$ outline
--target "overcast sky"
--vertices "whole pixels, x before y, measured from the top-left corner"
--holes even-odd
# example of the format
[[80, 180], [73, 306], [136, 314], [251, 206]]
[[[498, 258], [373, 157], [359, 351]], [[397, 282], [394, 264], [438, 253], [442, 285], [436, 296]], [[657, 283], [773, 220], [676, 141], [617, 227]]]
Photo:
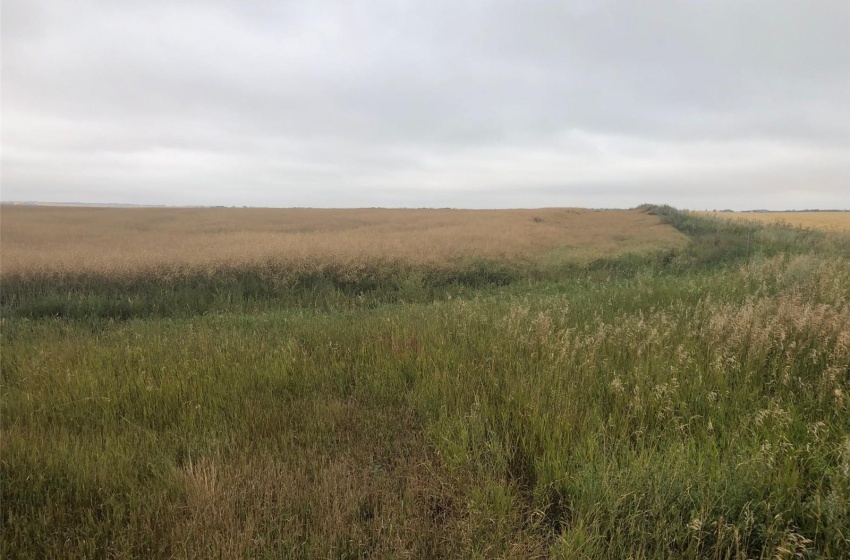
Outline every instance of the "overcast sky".
[[645, 202], [663, 202], [686, 208], [850, 208], [850, 1], [796, 1], [462, 1], [155, 1], [5, 0], [2, 11], [2, 200], [74, 201], [180, 205], [522, 207], [557, 206], [630, 207]]

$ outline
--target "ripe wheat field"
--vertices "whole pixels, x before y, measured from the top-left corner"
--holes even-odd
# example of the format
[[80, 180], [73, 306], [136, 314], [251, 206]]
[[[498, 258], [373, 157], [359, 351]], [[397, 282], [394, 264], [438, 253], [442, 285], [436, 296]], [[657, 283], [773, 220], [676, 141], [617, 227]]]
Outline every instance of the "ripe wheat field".
[[629, 211], [578, 210], [468, 211], [3, 208], [0, 216], [2, 347], [0, 354], [0, 555], [5, 558], [282, 558], [840, 559], [850, 557], [850, 238], [842, 233], [725, 220], [649, 205]]
[[580, 209], [498, 210], [423, 210], [361, 209], [357, 210], [281, 209], [76, 208], [15, 206], [3, 208], [0, 228], [3, 275], [34, 274], [45, 271], [71, 274], [84, 272], [108, 275], [132, 275], [158, 270], [210, 270], [267, 265], [313, 272], [327, 267], [356, 269], [380, 262], [391, 262], [418, 267], [447, 267], [467, 258], [512, 261], [538, 260], [557, 251], [592, 255], [683, 246], [686, 237], [648, 213], [620, 210], [599, 211]]

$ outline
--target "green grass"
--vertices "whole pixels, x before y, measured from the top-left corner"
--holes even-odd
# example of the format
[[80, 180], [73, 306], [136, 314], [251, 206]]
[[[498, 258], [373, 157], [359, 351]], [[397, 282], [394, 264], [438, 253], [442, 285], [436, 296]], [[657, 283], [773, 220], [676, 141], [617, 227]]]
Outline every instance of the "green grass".
[[[804, 231], [724, 223], [652, 207], [693, 240], [682, 252], [612, 258], [493, 276], [496, 265], [461, 270], [443, 280], [417, 270], [368, 285], [345, 286], [327, 278], [273, 293], [260, 278], [252, 295], [227, 306], [223, 278], [220, 295], [205, 295], [211, 285], [201, 283], [187, 293], [174, 284], [138, 283], [139, 308], [103, 313], [102, 298], [119, 297], [121, 285], [78, 279], [77, 289], [63, 283], [3, 287], [0, 545], [3, 558], [87, 557], [360, 558], [847, 558], [850, 554], [850, 277], [846, 237]], [[35, 312], [52, 297], [63, 312]], [[182, 307], [195, 296], [208, 303]]]

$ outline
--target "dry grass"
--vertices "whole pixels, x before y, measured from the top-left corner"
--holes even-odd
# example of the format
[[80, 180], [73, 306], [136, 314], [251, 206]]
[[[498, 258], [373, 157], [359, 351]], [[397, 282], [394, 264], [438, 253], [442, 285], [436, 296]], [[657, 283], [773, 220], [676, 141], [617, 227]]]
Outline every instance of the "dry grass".
[[726, 219], [755, 222], [763, 224], [780, 224], [803, 228], [810, 228], [827, 231], [850, 232], [850, 212], [777, 212], [757, 213], [749, 212], [745, 213], [725, 212], [694, 212], [697, 214]]
[[19, 207], [3, 207], [0, 243], [3, 275], [42, 271], [116, 273], [131, 273], [166, 267], [213, 270], [226, 266], [274, 264], [310, 270], [331, 263], [342, 267], [378, 261], [392, 261], [412, 265], [441, 266], [467, 257], [513, 260], [537, 259], [556, 250], [561, 254], [578, 255], [591, 251], [596, 255], [684, 246], [686, 238], [657, 217], [636, 211], [618, 210], [600, 211], [581, 209], [497, 210], [408, 210], [367, 209], [345, 210], [302, 209], [210, 209]]

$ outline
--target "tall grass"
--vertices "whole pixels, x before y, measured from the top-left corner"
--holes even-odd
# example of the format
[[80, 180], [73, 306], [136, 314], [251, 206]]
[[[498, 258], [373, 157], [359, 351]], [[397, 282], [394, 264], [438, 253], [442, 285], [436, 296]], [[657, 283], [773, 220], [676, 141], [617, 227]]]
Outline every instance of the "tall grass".
[[[691, 237], [689, 248], [651, 256], [609, 258], [552, 268], [531, 283], [516, 270], [508, 283], [485, 283], [418, 299], [395, 297], [358, 306], [355, 293], [319, 305], [300, 299], [202, 314], [129, 314], [120, 321], [83, 313], [79, 319], [36, 316], [3, 311], [0, 470], [3, 557], [468, 558], [846, 558], [850, 553], [850, 271], [842, 237], [811, 237], [806, 232], [746, 229], [757, 242], [733, 225], [648, 207]], [[408, 293], [419, 294], [431, 280], [409, 275]]]
[[787, 212], [705, 212], [701, 213], [717, 219], [756, 222], [762, 224], [831, 231], [850, 232], [850, 211], [791, 211]]

